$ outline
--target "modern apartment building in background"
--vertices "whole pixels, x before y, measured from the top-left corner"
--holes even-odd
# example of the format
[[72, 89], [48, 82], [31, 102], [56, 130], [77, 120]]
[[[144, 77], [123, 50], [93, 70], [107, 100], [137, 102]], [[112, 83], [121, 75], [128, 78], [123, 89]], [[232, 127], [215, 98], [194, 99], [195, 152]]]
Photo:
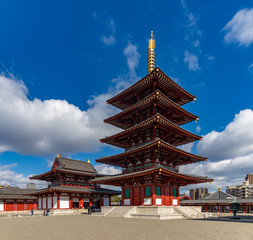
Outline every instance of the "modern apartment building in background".
[[227, 193], [236, 197], [245, 198], [253, 198], [253, 174], [247, 174], [245, 178], [246, 181], [244, 182], [241, 183], [243, 184], [236, 186], [227, 186], [226, 193]]
[[193, 200], [198, 199], [202, 199], [208, 192], [208, 188], [197, 188], [195, 189], [190, 189], [189, 192], [190, 198]]

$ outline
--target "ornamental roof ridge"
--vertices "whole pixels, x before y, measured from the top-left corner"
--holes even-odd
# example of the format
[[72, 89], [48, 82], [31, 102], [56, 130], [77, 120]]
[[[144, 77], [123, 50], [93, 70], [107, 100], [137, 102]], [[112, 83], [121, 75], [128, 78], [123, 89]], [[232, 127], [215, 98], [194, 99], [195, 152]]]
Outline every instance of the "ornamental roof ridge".
[[[158, 75], [159, 74], [168, 81], [170, 85], [171, 85], [176, 89], [184, 94], [188, 97], [188, 99], [196, 100], [196, 97], [191, 94], [185, 90], [176, 83], [170, 78], [158, 67], [157, 66], [154, 70], [138, 81], [137, 82], [126, 89], [110, 99], [107, 100], [107, 103], [113, 104], [111, 103], [120, 97], [127, 94], [133, 90], [135, 88], [142, 87], [143, 85], [143, 81], [145, 84], [145, 80], [151, 80], [153, 77]], [[182, 104], [182, 105], [191, 101], [192, 100], [189, 100]]]

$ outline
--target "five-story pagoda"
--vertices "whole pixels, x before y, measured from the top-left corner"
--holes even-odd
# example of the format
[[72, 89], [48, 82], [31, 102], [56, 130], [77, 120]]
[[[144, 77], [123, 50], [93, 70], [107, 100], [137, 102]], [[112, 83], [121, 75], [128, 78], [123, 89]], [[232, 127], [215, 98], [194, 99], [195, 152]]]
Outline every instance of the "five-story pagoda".
[[122, 205], [179, 205], [179, 187], [187, 185], [214, 181], [205, 177], [195, 176], [187, 174], [179, 173], [178, 167], [184, 165], [207, 160], [206, 158], [189, 153], [176, 147], [201, 139], [201, 137], [183, 129], [179, 126], [199, 118], [184, 109], [180, 106], [196, 99], [195, 97], [183, 89], [162, 72], [159, 68], [155, 68], [155, 42], [152, 31], [150, 41], [149, 39], [148, 60], [148, 74], [136, 83], [106, 102], [122, 110], [121, 112], [105, 120], [105, 122], [113, 125], [124, 130], [112, 136], [101, 139], [101, 142], [110, 144], [125, 149], [125, 152], [112, 156], [106, 157], [96, 160], [97, 162], [117, 166], [122, 168], [122, 174], [111, 176], [95, 178], [94, 182], [122, 187]]

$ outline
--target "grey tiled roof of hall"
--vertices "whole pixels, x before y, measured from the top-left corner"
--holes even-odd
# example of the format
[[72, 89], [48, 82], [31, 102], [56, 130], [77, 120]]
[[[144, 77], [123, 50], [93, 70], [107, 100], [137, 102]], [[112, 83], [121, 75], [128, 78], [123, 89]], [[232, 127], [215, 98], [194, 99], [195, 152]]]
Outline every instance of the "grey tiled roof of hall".
[[66, 186], [58, 185], [56, 186], [52, 186], [48, 188], [44, 189], [39, 189], [41, 190], [37, 193], [44, 192], [50, 190], [67, 191], [65, 192], [71, 191], [80, 193], [101, 194], [107, 194], [120, 195], [121, 193], [121, 191], [114, 190], [110, 189], [100, 188], [92, 188], [84, 187]]
[[17, 187], [3, 187], [1, 188], [0, 189], [0, 199], [32, 199], [36, 199], [36, 198], [25, 194], [35, 193], [34, 192], [40, 191], [36, 189], [25, 189]]
[[96, 169], [94, 168], [92, 164], [82, 161], [76, 160], [60, 157], [61, 158], [57, 158], [57, 160], [60, 166], [56, 167], [57, 170], [57, 168], [64, 169], [74, 171], [82, 172], [97, 173]]
[[190, 177], [206, 180], [213, 180], [208, 178], [207, 176], [199, 176], [187, 174], [176, 172], [167, 168], [166, 168], [159, 164], [156, 164], [156, 165], [150, 168], [139, 171], [127, 173], [122, 174], [112, 175], [101, 177], [96, 177], [95, 179], [91, 180], [91, 182], [93, 181], [95, 182], [99, 180], [106, 180], [119, 178], [124, 177], [130, 177], [140, 173], [144, 173], [147, 172], [161, 168], [170, 172], [185, 176]]
[[234, 201], [237, 201], [242, 203], [245, 202], [253, 202], [253, 198], [251, 198], [245, 199], [236, 197], [226, 193], [222, 191], [217, 191], [207, 196], [202, 199], [188, 200], [184, 200], [180, 201], [180, 204], [193, 204], [210, 203], [230, 203]]

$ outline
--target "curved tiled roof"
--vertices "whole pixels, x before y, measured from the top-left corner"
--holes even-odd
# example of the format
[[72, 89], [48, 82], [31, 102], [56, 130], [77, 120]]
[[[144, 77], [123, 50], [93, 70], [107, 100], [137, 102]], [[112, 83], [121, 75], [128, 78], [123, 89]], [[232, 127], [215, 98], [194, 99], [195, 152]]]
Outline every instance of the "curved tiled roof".
[[107, 103], [111, 104], [121, 109], [125, 109], [129, 106], [120, 102], [121, 99], [124, 98], [129, 95], [137, 92], [153, 83], [154, 79], [156, 79], [156, 81], [157, 85], [161, 85], [164, 88], [170, 91], [175, 93], [175, 95], [180, 95], [182, 99], [177, 102], [180, 105], [187, 103], [196, 99], [196, 97], [187, 92], [167, 76], [161, 69], [157, 67], [157, 68], [140, 80], [128, 88], [112, 98], [107, 101]]
[[117, 114], [104, 120], [104, 122], [109, 123], [115, 126], [123, 129], [127, 129], [129, 127], [119, 122], [118, 120], [123, 117], [128, 116], [133, 113], [137, 112], [146, 107], [153, 105], [153, 101], [157, 101], [157, 105], [160, 105], [169, 110], [167, 111], [172, 111], [179, 116], [185, 118], [181, 120], [176, 122], [177, 125], [182, 125], [184, 124], [198, 119], [198, 117], [192, 114], [184, 109], [167, 97], [161, 92], [157, 90], [142, 100], [133, 105], [132, 106]]

